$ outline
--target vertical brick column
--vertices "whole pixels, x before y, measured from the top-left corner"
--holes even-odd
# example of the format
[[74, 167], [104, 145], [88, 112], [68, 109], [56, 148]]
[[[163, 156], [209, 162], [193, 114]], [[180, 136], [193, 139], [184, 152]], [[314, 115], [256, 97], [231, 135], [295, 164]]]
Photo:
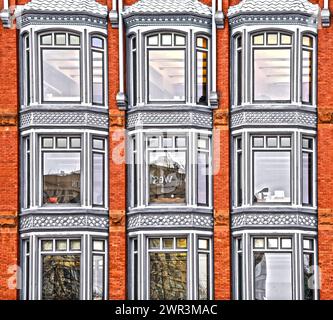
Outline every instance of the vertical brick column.
[[[118, 29], [111, 28], [109, 23], [108, 30], [108, 46], [109, 68], [109, 106], [110, 110], [109, 151], [109, 193], [110, 219], [109, 242], [109, 297], [111, 300], [126, 299], [126, 195], [126, 166], [124, 158], [125, 156], [125, 116], [124, 112], [119, 111], [116, 102], [116, 96], [119, 90], [118, 51]], [[111, 8], [111, 1], [108, 1], [109, 11]]]
[[[333, 51], [333, 26], [319, 30], [318, 45], [319, 43], [318, 54], [318, 116], [319, 120], [318, 129], [318, 216], [319, 220], [318, 225], [318, 237], [319, 263], [321, 275], [321, 282], [320, 299], [333, 299], [333, 199], [332, 195], [333, 185], [333, 92], [332, 82], [333, 66], [331, 62], [327, 63], [330, 55]], [[333, 1], [330, 1], [330, 10], [333, 14]], [[323, 1], [317, 1], [322, 8], [323, 6]]]
[[[229, 150], [229, 103], [229, 33], [228, 22], [225, 20], [225, 28], [217, 30], [217, 89], [219, 96], [219, 107], [214, 113], [214, 156], [213, 161], [215, 169], [214, 176], [214, 222], [214, 271], [215, 299], [222, 300], [227, 300], [231, 298], [231, 268], [230, 245], [230, 185]], [[223, 10], [226, 14], [229, 5], [229, 1], [223, 1]]]
[[0, 126], [0, 299], [16, 299], [18, 295], [15, 286], [15, 275], [16, 267], [19, 263], [18, 242], [18, 204], [19, 182], [18, 127], [17, 121], [18, 117], [18, 83], [17, 60], [17, 34], [15, 29], [4, 29], [2, 23], [0, 23]]

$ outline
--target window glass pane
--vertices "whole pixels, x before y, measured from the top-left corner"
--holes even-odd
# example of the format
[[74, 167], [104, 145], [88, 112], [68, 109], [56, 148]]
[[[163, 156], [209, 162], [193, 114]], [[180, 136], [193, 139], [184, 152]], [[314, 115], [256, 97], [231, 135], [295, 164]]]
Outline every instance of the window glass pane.
[[313, 240], [309, 239], [304, 239], [303, 242], [303, 249], [309, 250], [313, 250]]
[[314, 254], [312, 253], [304, 253], [303, 255], [303, 259], [304, 271], [303, 269], [304, 275], [304, 300], [313, 300], [315, 299], [315, 295], [314, 268]]
[[162, 146], [165, 148], [172, 148], [173, 146], [173, 138], [163, 138], [162, 141]]
[[278, 34], [268, 34], [267, 37], [267, 44], [270, 45], [277, 45], [278, 43]]
[[93, 272], [92, 279], [93, 277], [92, 290], [92, 299], [95, 300], [103, 300], [104, 296], [104, 256], [98, 255], [93, 255], [93, 269], [92, 274]]
[[312, 205], [313, 196], [313, 185], [312, 180], [313, 182], [313, 157], [312, 153], [303, 152], [302, 157], [302, 189], [303, 197], [302, 201], [303, 205]]
[[44, 240], [41, 242], [42, 250], [43, 251], [52, 251], [53, 249], [53, 241], [51, 240]]
[[43, 156], [44, 159], [43, 164], [43, 204], [79, 204], [80, 202], [81, 175], [80, 170], [80, 153], [71, 153], [44, 153]]
[[198, 148], [206, 150], [208, 149], [208, 140], [206, 139], [198, 139]]
[[285, 239], [281, 239], [281, 248], [284, 249], [291, 249], [292, 247], [292, 240], [288, 238], [283, 238]]
[[81, 97], [80, 88], [81, 73], [80, 68], [80, 50], [42, 50], [42, 65], [43, 87], [43, 100], [49, 102], [59, 102], [80, 101]]
[[149, 241], [149, 249], [160, 249], [160, 239], [158, 238], [150, 238]]
[[180, 138], [176, 138], [176, 147], [178, 148], [182, 148], [186, 147], [186, 138], [184, 137]]
[[104, 150], [104, 140], [100, 139], [93, 139], [93, 148], [99, 150]]
[[198, 248], [202, 250], [208, 250], [209, 248], [209, 240], [207, 239], [199, 239], [198, 244]]
[[290, 253], [254, 253], [254, 292], [256, 300], [292, 300], [292, 262]]
[[149, 100], [174, 100], [181, 101], [185, 100], [185, 50], [149, 50], [148, 54], [149, 76]]
[[303, 67], [302, 76], [302, 100], [303, 102], [311, 104], [312, 102], [312, 85], [313, 81], [312, 76], [312, 69], [313, 55], [312, 51], [304, 50], [303, 51], [303, 64], [302, 69]]
[[187, 247], [187, 239], [185, 238], [177, 238], [176, 241], [176, 245], [177, 249], [186, 249]]
[[137, 55], [136, 51], [133, 51], [132, 54], [132, 80], [133, 86], [132, 84], [133, 90], [132, 95], [133, 105], [134, 107], [137, 103]]
[[151, 148], [155, 148], [159, 147], [159, 138], [149, 138], [149, 147]]
[[44, 45], [52, 45], [52, 35], [50, 34], [51, 35], [46, 35], [41, 37], [41, 44]]
[[53, 138], [43, 138], [42, 141], [42, 147], [45, 148], [53, 148]]
[[208, 40], [206, 38], [202, 37], [198, 37], [197, 40], [197, 47], [203, 48], [207, 49], [208, 47]]
[[94, 205], [103, 206], [104, 204], [104, 154], [96, 153], [94, 153], [93, 156], [93, 203]]
[[154, 36], [152, 36], [148, 37], [148, 45], [158, 45], [158, 35]]
[[271, 249], [278, 249], [278, 239], [276, 238], [268, 238], [268, 248]]
[[180, 46], [185, 45], [185, 37], [176, 35], [175, 38], [175, 44], [176, 46]]
[[236, 40], [236, 46], [238, 49], [242, 47], [242, 37], [240, 36], [238, 36]]
[[59, 251], [66, 251], [67, 249], [67, 240], [56, 240], [56, 250]]
[[291, 174], [291, 159], [290, 152], [254, 152], [254, 203], [265, 203], [269, 202], [274, 203], [290, 203], [291, 199], [290, 196]]
[[168, 45], [172, 45], [172, 35], [170, 34], [163, 34], [162, 37], [162, 45], [164, 46]]
[[137, 46], [136, 37], [133, 37], [132, 40], [132, 50], [135, 50]]
[[282, 137], [280, 140], [280, 147], [285, 148], [290, 148], [291, 146], [291, 138], [289, 137]]
[[93, 243], [93, 251], [104, 251], [104, 241], [102, 240], [94, 240]]
[[264, 137], [254, 137], [253, 140], [253, 147], [264, 147]]
[[67, 148], [67, 138], [57, 138], [56, 141], [56, 147], [59, 148]]
[[235, 104], [237, 105], [241, 105], [242, 104], [242, 100], [243, 80], [243, 69], [242, 52], [241, 50], [237, 50], [236, 55], [236, 64], [235, 73], [236, 83], [235, 81], [237, 95], [236, 97], [237, 99]]
[[209, 298], [209, 255], [206, 253], [199, 253], [199, 276], [198, 299], [201, 300], [208, 300]]
[[313, 42], [312, 37], [308, 36], [303, 36], [303, 46], [311, 47], [313, 46]]
[[261, 238], [255, 238], [254, 241], [254, 248], [264, 248], [265, 246], [265, 239]]
[[182, 204], [186, 202], [186, 152], [171, 152], [164, 151], [160, 152], [149, 152], [150, 193], [150, 203], [161, 204], [159, 203]]
[[263, 49], [265, 50], [254, 49], [254, 100], [259, 101], [289, 101], [291, 98], [291, 60], [290, 49]]
[[313, 146], [312, 139], [304, 138], [302, 140], [302, 145], [303, 149], [305, 149], [312, 150], [313, 148]]
[[79, 138], [70, 138], [70, 147], [73, 148], [81, 148], [81, 139]]
[[274, 148], [278, 146], [278, 142], [277, 137], [268, 137], [267, 140], [267, 147]]
[[187, 253], [150, 253], [149, 257], [150, 263], [150, 300], [183, 300], [187, 299]]
[[206, 104], [208, 100], [208, 52], [202, 52], [198, 51], [197, 54], [197, 80], [196, 84], [197, 88], [197, 103], [202, 104]]
[[55, 44], [58, 45], [66, 45], [66, 34], [56, 34], [55, 37]]
[[264, 43], [264, 35], [262, 34], [263, 35], [258, 35], [253, 37], [253, 44], [256, 45], [263, 45]]
[[71, 35], [69, 37], [69, 44], [72, 45], [80, 45], [80, 38], [79, 36]]
[[92, 47], [98, 48], [102, 48], [104, 47], [104, 43], [103, 39], [95, 37], [93, 37], [92, 40]]
[[173, 238], [166, 238], [164, 239], [163, 240], [163, 249], [173, 249]]
[[197, 189], [198, 187], [197, 195], [197, 199], [198, 205], [202, 205], [206, 206], [209, 205], [209, 196], [208, 198], [209, 192], [209, 165], [208, 161], [209, 161], [208, 153], [198, 152], [198, 158], [197, 179]]
[[81, 241], [79, 240], [70, 240], [70, 250], [73, 251], [77, 251], [81, 250]]
[[[242, 202], [243, 196], [242, 192], [243, 180], [242, 160], [242, 152], [237, 152], [236, 158], [237, 160], [237, 168], [236, 166], [237, 173], [236, 171], [237, 177], [237, 184], [236, 188], [237, 192], [237, 206], [242, 206]], [[238, 140], [240, 140], [239, 138]]]
[[104, 102], [104, 54], [101, 52], [92, 51], [92, 79], [93, 103], [99, 104], [103, 104]]
[[284, 45], [290, 45], [291, 43], [291, 36], [282, 34], [281, 37], [281, 44]]
[[80, 300], [80, 255], [63, 255], [59, 256], [51, 255], [47, 255], [42, 257], [42, 300]]

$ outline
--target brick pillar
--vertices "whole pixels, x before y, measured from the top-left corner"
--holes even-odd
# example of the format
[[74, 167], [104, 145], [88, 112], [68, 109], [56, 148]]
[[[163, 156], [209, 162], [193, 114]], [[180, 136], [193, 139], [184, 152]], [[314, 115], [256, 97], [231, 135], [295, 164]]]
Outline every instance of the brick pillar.
[[[17, 122], [18, 104], [17, 41], [16, 29], [4, 29], [0, 21], [0, 123], [0, 299], [16, 299], [18, 296], [15, 286], [15, 275], [16, 267], [19, 263], [18, 242], [18, 199], [19, 187], [18, 172], [19, 168], [18, 145], [18, 126]], [[8, 287], [14, 285], [14, 288]]]
[[[329, 28], [319, 29], [318, 46], [318, 115], [319, 119], [318, 132], [318, 227], [319, 262], [321, 275], [321, 282], [320, 299], [333, 299], [333, 199], [332, 195], [333, 185], [333, 92], [332, 82], [333, 64], [327, 62], [333, 50], [333, 25]], [[333, 1], [330, 1], [330, 10], [333, 14]], [[317, 1], [322, 8], [323, 6], [323, 1]]]

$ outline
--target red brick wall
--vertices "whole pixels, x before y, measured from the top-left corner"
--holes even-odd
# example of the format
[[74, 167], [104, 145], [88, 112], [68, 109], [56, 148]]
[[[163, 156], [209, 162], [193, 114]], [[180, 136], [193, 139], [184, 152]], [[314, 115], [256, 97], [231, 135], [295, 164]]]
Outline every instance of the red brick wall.
[[[318, 136], [318, 204], [319, 208], [318, 212], [319, 224], [319, 262], [321, 274], [321, 299], [333, 299], [333, 199], [332, 194], [333, 186], [333, 94], [333, 90], [331, 82], [333, 71], [333, 65], [329, 59], [333, 51], [333, 25], [329, 28], [324, 28], [319, 30], [318, 71], [318, 111], [319, 115]], [[333, 2], [330, 0], [330, 8], [332, 14], [333, 12]], [[319, 2], [323, 8], [323, 1], [312, 1]]]
[[17, 64], [16, 30], [4, 29], [0, 22], [0, 299], [17, 299], [17, 290], [8, 288], [8, 281], [13, 278], [13, 274], [8, 268], [18, 265], [18, 230], [17, 226], [18, 204], [18, 188], [19, 184], [18, 177], [18, 132], [17, 123], [18, 101]]

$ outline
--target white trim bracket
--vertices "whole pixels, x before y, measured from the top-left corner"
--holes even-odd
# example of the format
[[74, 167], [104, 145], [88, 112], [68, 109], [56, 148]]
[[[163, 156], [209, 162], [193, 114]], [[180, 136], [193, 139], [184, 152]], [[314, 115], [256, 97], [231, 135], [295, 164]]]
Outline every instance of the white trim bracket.
[[329, 4], [328, 6], [329, 0], [325, 0], [324, 3], [324, 7], [321, 11], [321, 19], [322, 27], [326, 27], [324, 28], [330, 27], [330, 23], [331, 13], [329, 9]]

